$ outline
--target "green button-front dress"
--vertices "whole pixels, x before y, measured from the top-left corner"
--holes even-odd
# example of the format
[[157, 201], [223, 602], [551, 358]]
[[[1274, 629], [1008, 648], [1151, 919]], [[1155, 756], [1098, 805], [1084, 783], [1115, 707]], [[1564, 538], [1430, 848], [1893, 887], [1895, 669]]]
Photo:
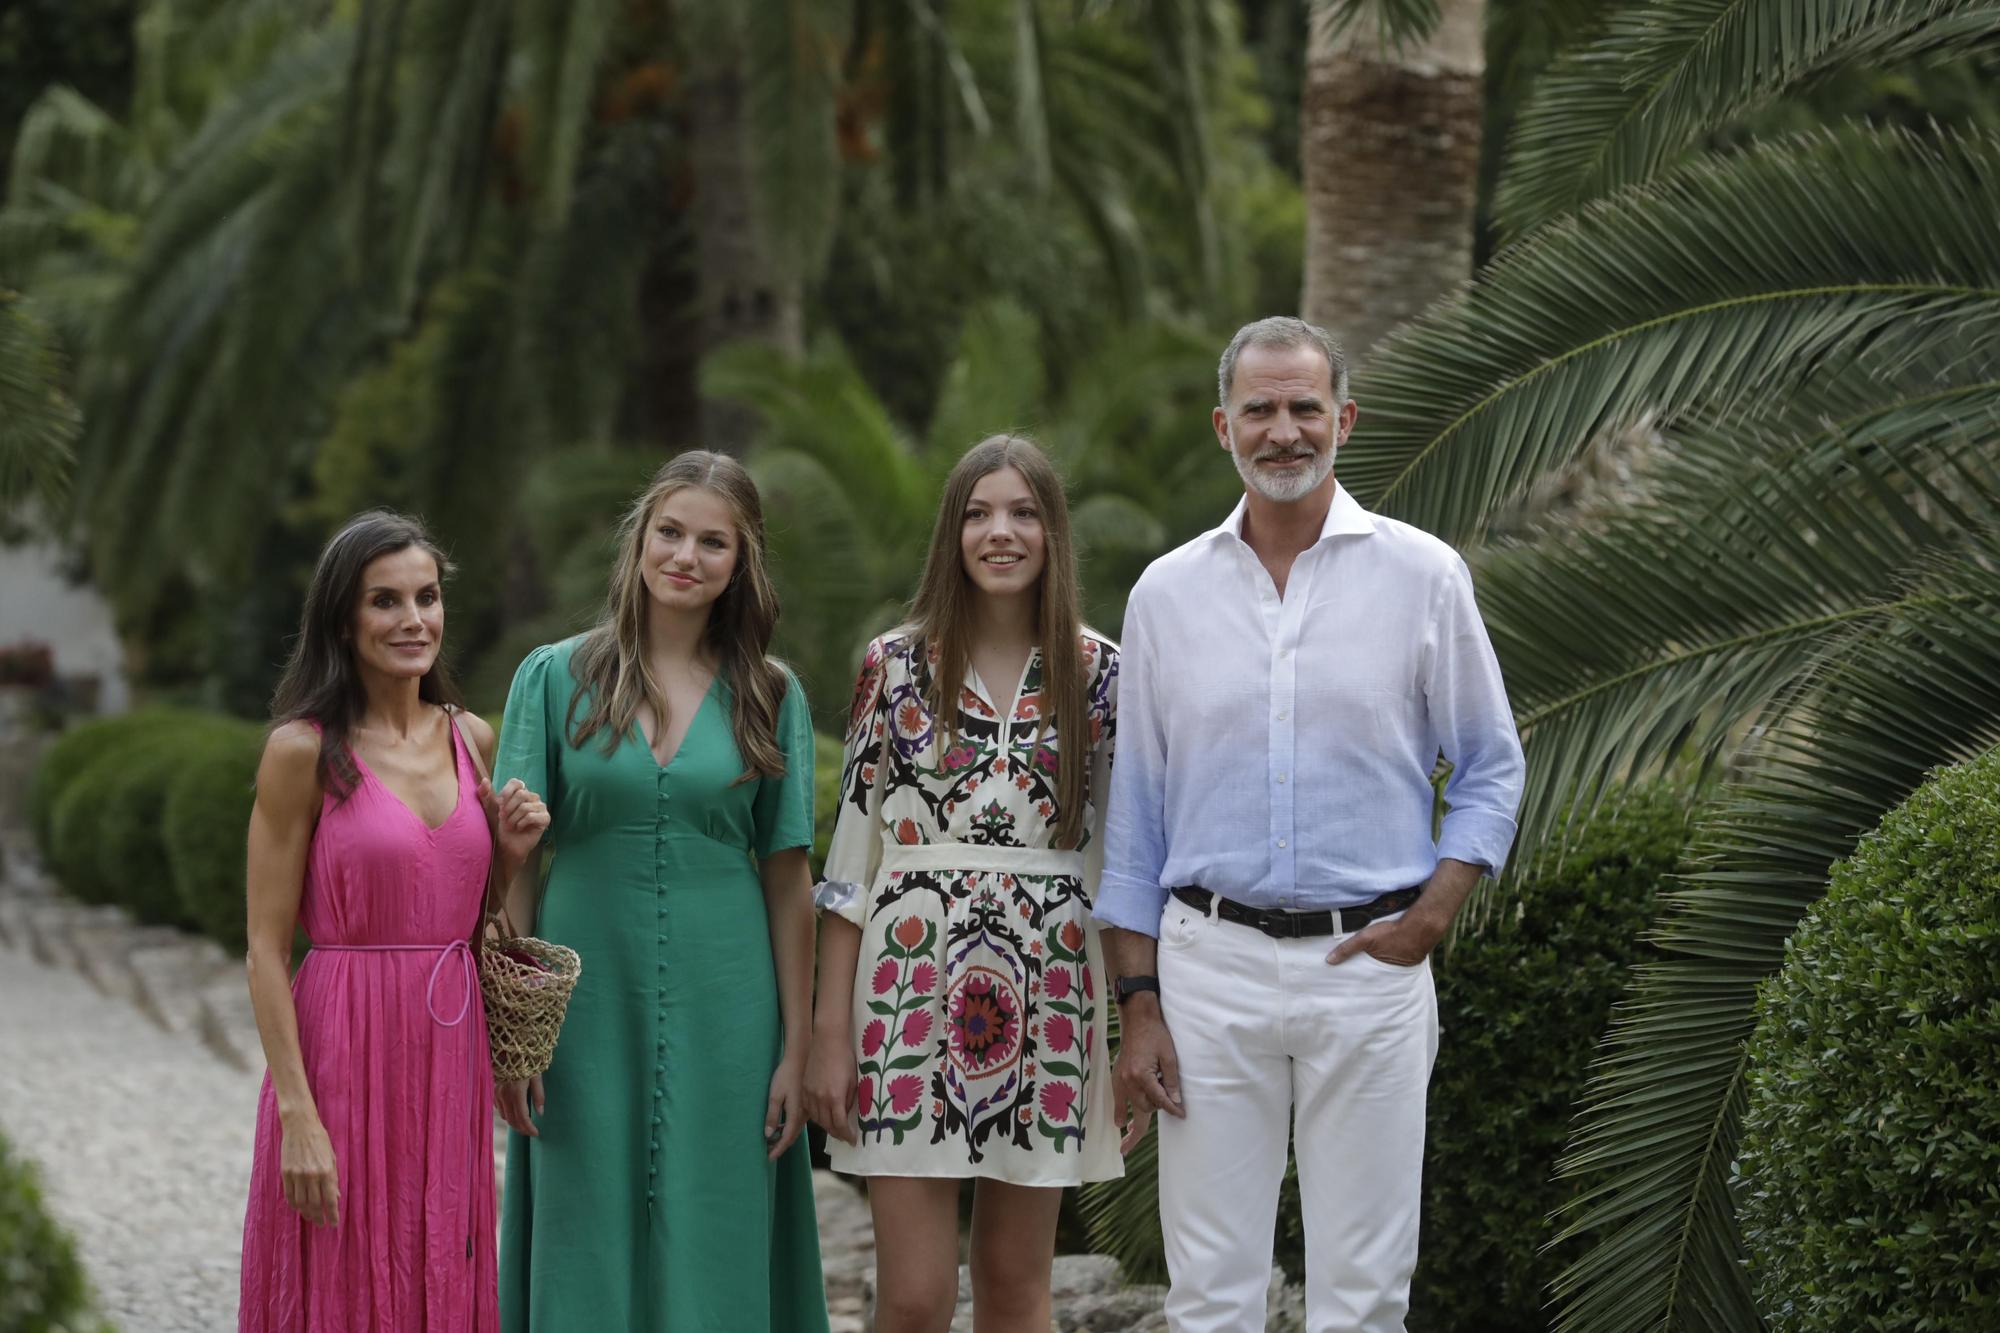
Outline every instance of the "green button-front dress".
[[583, 967], [545, 1083], [546, 1105], [536, 1140], [510, 1134], [504, 1185], [500, 1264], [502, 1328], [508, 1333], [794, 1333], [823, 1333], [827, 1326], [808, 1154], [803, 1138], [776, 1165], [766, 1161], [763, 1123], [770, 1078], [782, 1047], [780, 1015], [766, 913], [755, 858], [811, 843], [813, 738], [806, 700], [794, 679], [778, 723], [786, 776], [732, 785], [744, 768], [730, 728], [730, 691], [718, 678], [669, 765], [659, 766], [637, 731], [606, 756], [600, 734], [579, 749], [568, 744], [574, 639], [534, 650], [519, 669], [510, 692], [495, 769], [499, 782], [517, 777], [542, 794], [553, 815], [547, 842], [553, 857], [535, 933], [578, 950]]

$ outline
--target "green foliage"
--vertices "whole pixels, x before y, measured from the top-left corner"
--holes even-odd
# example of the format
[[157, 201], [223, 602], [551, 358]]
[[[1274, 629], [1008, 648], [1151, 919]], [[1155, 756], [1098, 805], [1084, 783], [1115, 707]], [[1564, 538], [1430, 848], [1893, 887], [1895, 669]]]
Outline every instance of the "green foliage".
[[[1687, 837], [1689, 790], [1673, 782], [1629, 790], [1578, 825], [1556, 859], [1518, 888], [1502, 918], [1459, 940], [1433, 960], [1444, 1037], [1430, 1083], [1422, 1241], [1412, 1296], [1411, 1324], [1427, 1333], [1542, 1333], [1544, 1286], [1558, 1265], [1541, 1251], [1551, 1237], [1548, 1215], [1575, 1191], [1554, 1176], [1572, 1105], [1584, 1089], [1594, 1049], [1633, 964], [1649, 954], [1641, 938], [1652, 917], [1656, 885], [1673, 870]], [[1156, 1136], [1150, 1135], [1128, 1161], [1124, 1180], [1085, 1189], [1083, 1206], [1097, 1246], [1118, 1258], [1129, 1280], [1160, 1280], [1165, 1274], [1158, 1230]], [[1275, 1258], [1296, 1281], [1304, 1272], [1304, 1239], [1295, 1166], [1288, 1170], [1279, 1205]]]
[[70, 728], [46, 750], [36, 769], [27, 796], [27, 822], [45, 860], [53, 864], [54, 817], [56, 806], [80, 774], [102, 757], [117, 752], [156, 728], [185, 725], [191, 714], [172, 709], [146, 709], [119, 716], [89, 721]]
[[811, 860], [816, 879], [822, 871], [836, 820], [843, 761], [843, 741], [838, 737], [816, 732], [814, 783], [815, 834]]
[[262, 750], [263, 729], [247, 723], [218, 723], [185, 746], [182, 761], [164, 803], [164, 834], [166, 861], [182, 915], [233, 955], [246, 948], [245, 852], [247, 828], [254, 797], [253, 785]]
[[2000, 7], [1987, 0], [1759, 0], [1723, 5], [1707, 0], [1637, 0], [1614, 9], [1598, 37], [1559, 56], [1541, 79], [1518, 124], [1497, 206], [1504, 227], [1515, 236], [1589, 201], [1651, 178], [1711, 131], [1803, 84], [1843, 69], [1861, 69], [1939, 53], [1965, 54], [2000, 36]]
[[50, 331], [17, 295], [0, 288], [0, 509], [30, 494], [50, 503], [65, 493], [72, 446], [79, 432], [79, 413], [62, 388], [61, 362]]
[[1993, 1188], [2000, 1171], [2000, 1087], [1993, 1055], [2000, 1032], [2000, 750], [1941, 771], [1888, 816], [1833, 873], [1827, 890], [1786, 944], [1784, 968], [1759, 987], [1736, 1189], [1759, 1305], [1772, 1333], [1847, 1333], [1851, 1330], [1919, 1329], [1968, 1333], [2000, 1327], [2000, 1214]]
[[45, 1212], [37, 1175], [32, 1165], [14, 1152], [4, 1135], [0, 1135], [0, 1328], [12, 1333], [79, 1333], [99, 1327], [88, 1315], [86, 1279], [70, 1238]]
[[203, 728], [198, 723], [166, 729], [124, 746], [87, 769], [65, 800], [78, 803], [72, 817], [85, 829], [84, 864], [72, 866], [76, 892], [93, 900], [119, 903], [143, 923], [179, 926], [188, 924], [168, 868], [164, 844], [163, 810], [170, 787], [180, 779], [184, 754]]

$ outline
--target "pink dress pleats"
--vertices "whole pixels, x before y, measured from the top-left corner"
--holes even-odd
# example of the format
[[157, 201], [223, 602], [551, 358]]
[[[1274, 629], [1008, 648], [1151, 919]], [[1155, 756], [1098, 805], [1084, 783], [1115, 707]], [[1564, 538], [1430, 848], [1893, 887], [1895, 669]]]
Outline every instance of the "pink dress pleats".
[[310, 1225], [284, 1201], [280, 1174], [282, 1133], [269, 1075], [262, 1086], [244, 1237], [239, 1328], [244, 1333], [484, 1333], [498, 1328], [491, 1080], [486, 1028], [468, 941], [479, 919], [492, 849], [473, 770], [454, 726], [459, 799], [451, 816], [432, 830], [359, 762], [361, 780], [345, 800], [325, 798], [308, 857], [300, 919], [313, 945], [292, 982], [306, 1076], [337, 1159], [341, 1223], [329, 1229]]

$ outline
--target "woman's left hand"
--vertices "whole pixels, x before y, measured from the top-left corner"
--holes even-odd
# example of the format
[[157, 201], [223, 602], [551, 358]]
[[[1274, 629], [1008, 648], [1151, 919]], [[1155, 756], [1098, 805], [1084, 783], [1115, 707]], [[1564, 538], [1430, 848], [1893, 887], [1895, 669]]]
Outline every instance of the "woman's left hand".
[[777, 1160], [796, 1142], [805, 1124], [803, 1093], [804, 1079], [803, 1061], [788, 1058], [779, 1064], [772, 1077], [764, 1126], [765, 1139], [771, 1146], [767, 1155], [769, 1160]]
[[517, 778], [511, 780], [496, 793], [489, 782], [482, 781], [479, 787], [480, 799], [496, 831], [501, 855], [514, 866], [524, 863], [539, 842], [550, 821], [550, 814], [541, 798]]

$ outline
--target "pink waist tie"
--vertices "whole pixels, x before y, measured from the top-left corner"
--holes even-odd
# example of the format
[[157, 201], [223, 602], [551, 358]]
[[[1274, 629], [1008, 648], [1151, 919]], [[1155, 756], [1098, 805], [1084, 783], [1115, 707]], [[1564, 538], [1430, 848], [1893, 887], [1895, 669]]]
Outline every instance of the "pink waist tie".
[[[463, 1022], [470, 1010], [471, 998], [478, 988], [477, 967], [469, 942], [464, 939], [456, 939], [446, 944], [397, 944], [393, 945], [313, 944], [309, 954], [322, 951], [359, 952], [438, 952], [438, 957], [431, 970], [425, 988], [426, 1009], [433, 1022], [442, 1027], [453, 1028]], [[460, 1010], [447, 1020], [440, 1015], [435, 1003], [435, 987], [449, 960], [455, 957], [460, 961], [464, 987]], [[466, 1178], [468, 1187], [466, 1257], [472, 1258], [473, 1202], [477, 1194], [472, 1185], [478, 1165], [482, 1129], [489, 1129], [475, 1113]], [[468, 1060], [467, 1090], [470, 1098], [478, 1081], [476, 1043], [467, 1042]]]

